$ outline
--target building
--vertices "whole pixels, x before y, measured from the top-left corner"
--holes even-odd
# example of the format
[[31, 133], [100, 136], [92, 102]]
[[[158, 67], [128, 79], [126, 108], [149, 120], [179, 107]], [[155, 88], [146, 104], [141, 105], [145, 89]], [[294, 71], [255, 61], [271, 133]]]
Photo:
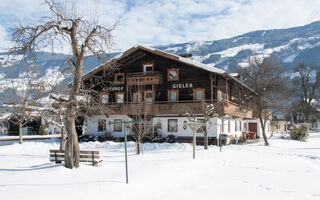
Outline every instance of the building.
[[[108, 121], [120, 121], [137, 119], [137, 116], [141, 116], [150, 121], [151, 131], [156, 134], [166, 137], [172, 135], [177, 138], [191, 138], [192, 134], [192, 130], [183, 124], [188, 121], [186, 113], [191, 113], [199, 120], [203, 119], [202, 105], [206, 102], [214, 105], [216, 114], [210, 121], [208, 129], [209, 138], [213, 139], [217, 138], [221, 134], [227, 134], [229, 138], [241, 136], [243, 131], [251, 130], [252, 132], [256, 132], [259, 138], [261, 135], [261, 129], [258, 120], [254, 118], [253, 113], [254, 106], [249, 101], [245, 101], [245, 96], [255, 95], [255, 92], [239, 80], [236, 74], [230, 74], [220, 69], [200, 63], [194, 61], [189, 58], [172, 54], [152, 48], [143, 46], [136, 46], [126, 51], [110, 61], [106, 64], [98, 67], [83, 76], [84, 88], [91, 88], [95, 91], [93, 97], [98, 98], [105, 108], [111, 111], [108, 116], [102, 115], [97, 115], [91, 116], [84, 120], [85, 132], [88, 134], [102, 134], [107, 133], [114, 137], [123, 137], [123, 128], [120, 124], [108, 125]], [[107, 67], [112, 65], [118, 68], [110, 74]], [[203, 137], [200, 129], [197, 137]]]

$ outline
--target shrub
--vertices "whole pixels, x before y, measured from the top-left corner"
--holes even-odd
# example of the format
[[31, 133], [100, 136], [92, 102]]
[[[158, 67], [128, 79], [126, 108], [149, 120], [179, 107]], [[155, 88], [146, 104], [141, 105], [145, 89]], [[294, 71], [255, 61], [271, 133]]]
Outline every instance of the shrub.
[[48, 131], [47, 131], [45, 126], [43, 125], [41, 125], [39, 129], [39, 134], [42, 135], [48, 135]]
[[291, 139], [301, 141], [306, 141], [307, 135], [308, 137], [308, 127], [306, 125], [302, 125], [299, 127], [292, 127], [290, 131], [290, 135]]

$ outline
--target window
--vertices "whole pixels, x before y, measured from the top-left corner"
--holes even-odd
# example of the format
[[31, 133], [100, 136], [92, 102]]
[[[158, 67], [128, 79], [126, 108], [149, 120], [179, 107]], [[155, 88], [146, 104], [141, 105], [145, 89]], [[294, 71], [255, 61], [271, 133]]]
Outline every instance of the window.
[[102, 132], [106, 131], [106, 120], [98, 120], [98, 132]]
[[145, 98], [146, 104], [152, 104], [153, 100], [153, 95], [152, 91], [145, 91]]
[[242, 131], [242, 122], [240, 121], [239, 125], [240, 123], [240, 131]]
[[177, 119], [168, 119], [168, 132], [177, 132], [178, 130], [178, 126]]
[[168, 101], [173, 102], [179, 101], [178, 100], [178, 90], [169, 90], [168, 93]]
[[235, 132], [239, 131], [237, 129], [237, 121], [235, 121]]
[[204, 100], [204, 96], [205, 90], [200, 88], [201, 89], [194, 89], [194, 100], [199, 101], [200, 101]]
[[152, 72], [153, 70], [153, 64], [144, 64], [143, 67], [143, 72]]
[[[114, 126], [114, 132], [122, 132], [122, 124], [120, 123], [115, 123]], [[122, 120], [120, 119], [115, 119], [114, 122], [122, 122]]]
[[231, 123], [229, 119], [228, 121], [228, 133], [230, 133], [231, 129], [230, 131], [231, 125]]
[[116, 102], [119, 103], [124, 103], [124, 93], [123, 92], [119, 92], [117, 93], [116, 94]]
[[178, 81], [179, 79], [179, 69], [168, 69], [168, 81]]
[[221, 125], [221, 132], [224, 133], [224, 120], [222, 120]]
[[124, 84], [124, 73], [117, 73], [113, 76], [115, 76], [114, 81], [115, 79], [114, 83], [117, 84]]
[[102, 95], [101, 96], [101, 102], [104, 104], [108, 104], [109, 102], [109, 94], [104, 94]]
[[134, 103], [138, 103], [142, 101], [142, 97], [141, 92], [137, 92], [133, 93], [133, 101]]

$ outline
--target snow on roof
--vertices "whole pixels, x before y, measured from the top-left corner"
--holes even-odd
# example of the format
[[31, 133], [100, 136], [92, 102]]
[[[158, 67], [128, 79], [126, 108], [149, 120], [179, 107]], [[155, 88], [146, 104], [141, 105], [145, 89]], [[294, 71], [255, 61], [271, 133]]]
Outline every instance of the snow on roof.
[[[126, 53], [131, 51], [132, 50], [136, 50], [140, 49], [155, 53], [156, 54], [161, 54], [164, 56], [170, 56], [170, 58], [180, 62], [200, 68], [213, 73], [222, 74], [229, 77], [240, 84], [247, 88], [251, 91], [255, 93], [253, 90], [236, 78], [234, 76], [235, 73], [230, 74], [223, 70], [215, 67], [211, 65], [209, 65], [194, 61], [194, 60], [176, 55], [171, 53], [166, 52], [152, 47], [143, 45], [135, 45], [135, 46], [131, 48], [126, 51], [119, 54], [113, 58], [107, 61], [106, 63], [110, 62], [114, 60], [118, 60], [122, 58], [124, 56], [126, 56]], [[91, 70], [82, 76], [84, 77], [89, 75], [89, 74], [99, 70], [105, 64], [102, 64]]]
[[0, 114], [0, 121], [7, 119], [11, 116], [11, 113], [2, 113], [4, 114]]

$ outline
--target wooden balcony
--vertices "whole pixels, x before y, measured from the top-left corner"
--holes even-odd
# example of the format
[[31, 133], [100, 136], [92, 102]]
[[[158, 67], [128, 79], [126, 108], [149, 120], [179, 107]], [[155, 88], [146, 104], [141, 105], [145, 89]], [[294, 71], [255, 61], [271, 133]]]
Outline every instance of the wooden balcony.
[[127, 76], [126, 81], [127, 79], [127, 85], [145, 85], [162, 84], [163, 78], [162, 79], [162, 74], [159, 72], [142, 72], [138, 73], [128, 73]]
[[[188, 112], [189, 113], [198, 114], [202, 114], [202, 102], [188, 101], [181, 101], [177, 102], [157, 102], [154, 104], [120, 104], [106, 105], [114, 114], [118, 114], [135, 115], [139, 114], [150, 115], [173, 115], [177, 114], [178, 115], [184, 115]], [[252, 111], [248, 108], [241, 106], [231, 102], [225, 102], [221, 103], [216, 102], [212, 102], [215, 108], [216, 113], [220, 115], [228, 115], [237, 118], [252, 118]]]

